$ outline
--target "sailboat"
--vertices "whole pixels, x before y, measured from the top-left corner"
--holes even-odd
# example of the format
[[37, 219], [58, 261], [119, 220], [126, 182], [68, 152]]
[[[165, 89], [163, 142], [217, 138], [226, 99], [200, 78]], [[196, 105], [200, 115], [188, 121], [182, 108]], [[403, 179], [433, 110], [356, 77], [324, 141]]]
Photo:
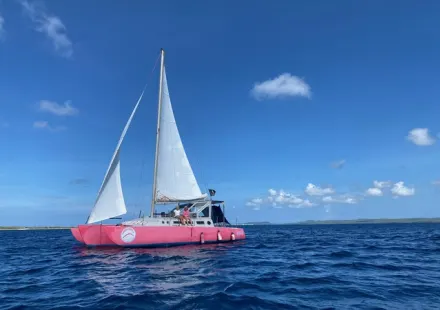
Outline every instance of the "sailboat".
[[[88, 246], [148, 247], [170, 246], [188, 244], [197, 244], [227, 242], [246, 239], [244, 229], [231, 226], [225, 217], [225, 206], [224, 201], [212, 200], [216, 190], [209, 190], [209, 194], [202, 193], [194, 174], [183, 146], [173, 113], [164, 64], [165, 52], [162, 48], [160, 54], [160, 68], [156, 141], [152, 196], [151, 207], [149, 216], [145, 216], [115, 224], [103, 224], [102, 221], [117, 218], [127, 213], [127, 209], [123, 194], [120, 173], [120, 149], [126, 133], [142, 99], [145, 89], [141, 94], [123, 130], [100, 188], [93, 208], [85, 224], [72, 228], [71, 232], [77, 241]], [[189, 222], [173, 215], [176, 208], [189, 210]], [[157, 205], [172, 205], [170, 212], [155, 212]]]

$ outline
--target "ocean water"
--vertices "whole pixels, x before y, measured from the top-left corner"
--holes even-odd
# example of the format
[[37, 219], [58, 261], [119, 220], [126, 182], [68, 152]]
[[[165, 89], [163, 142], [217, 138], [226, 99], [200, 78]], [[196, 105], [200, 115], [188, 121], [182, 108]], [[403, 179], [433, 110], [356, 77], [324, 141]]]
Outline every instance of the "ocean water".
[[440, 224], [365, 224], [359, 225], [292, 226], [262, 226], [246, 227], [247, 240], [229, 244], [193, 246], [153, 249], [89, 249], [77, 244], [68, 231], [0, 231], [0, 309], [289, 309], [440, 309]]

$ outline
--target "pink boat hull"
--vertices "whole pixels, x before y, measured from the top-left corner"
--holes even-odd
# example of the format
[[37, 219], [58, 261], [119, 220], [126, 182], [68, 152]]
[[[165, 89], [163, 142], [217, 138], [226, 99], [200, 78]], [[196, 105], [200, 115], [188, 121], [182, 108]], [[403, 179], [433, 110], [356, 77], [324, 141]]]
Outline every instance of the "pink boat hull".
[[71, 228], [71, 230], [72, 234], [77, 241], [81, 243], [84, 243], [84, 241], [79, 230], [79, 228]]
[[180, 226], [135, 226], [113, 225], [79, 225], [78, 228], [72, 228], [71, 231], [76, 240], [89, 246], [109, 246], [132, 247], [150, 247], [169, 246], [189, 244], [218, 243], [216, 242], [231, 242], [237, 240], [244, 240], [246, 237], [243, 228], [221, 227], [202, 227]]

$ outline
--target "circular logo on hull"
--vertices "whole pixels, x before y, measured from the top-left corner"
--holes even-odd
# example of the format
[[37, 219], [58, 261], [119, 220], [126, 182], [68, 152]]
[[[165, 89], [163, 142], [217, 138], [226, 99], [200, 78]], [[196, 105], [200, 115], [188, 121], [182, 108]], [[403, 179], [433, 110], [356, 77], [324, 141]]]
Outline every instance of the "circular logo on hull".
[[136, 233], [134, 229], [130, 227], [125, 227], [121, 233], [121, 240], [126, 243], [130, 243], [131, 242], [135, 239], [136, 235]]

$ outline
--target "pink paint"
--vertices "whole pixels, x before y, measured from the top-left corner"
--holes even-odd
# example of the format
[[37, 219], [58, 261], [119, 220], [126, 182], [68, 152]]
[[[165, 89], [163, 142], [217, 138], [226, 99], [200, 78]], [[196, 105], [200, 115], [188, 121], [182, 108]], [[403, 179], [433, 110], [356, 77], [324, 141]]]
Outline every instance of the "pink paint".
[[72, 234], [77, 241], [81, 243], [84, 243], [84, 241], [78, 228], [71, 228], [71, 230]]
[[78, 228], [79, 230], [84, 243], [87, 245], [97, 246], [98, 245], [114, 245], [114, 243], [108, 237], [103, 228], [107, 225], [98, 225], [94, 224], [96, 225], [79, 225]]
[[[91, 246], [106, 245], [112, 245], [124, 247], [137, 246], [151, 246], [172, 245], [196, 243], [201, 243], [202, 232], [205, 243], [220, 242], [230, 242], [234, 241], [232, 234], [234, 234], [236, 240], [244, 240], [246, 236], [243, 228], [219, 227], [202, 227], [180, 226], [145, 226], [103, 225], [79, 225], [78, 229], [72, 228], [72, 233], [77, 240]], [[222, 241], [217, 238], [220, 233]]]

